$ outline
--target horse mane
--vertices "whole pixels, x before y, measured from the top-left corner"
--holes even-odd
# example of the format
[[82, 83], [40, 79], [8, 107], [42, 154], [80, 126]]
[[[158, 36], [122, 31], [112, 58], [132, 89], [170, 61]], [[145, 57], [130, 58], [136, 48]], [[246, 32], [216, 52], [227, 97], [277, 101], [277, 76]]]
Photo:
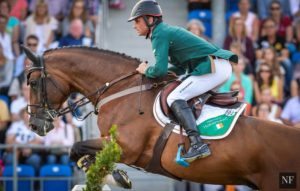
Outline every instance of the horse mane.
[[67, 46], [55, 48], [50, 49], [46, 50], [43, 54], [43, 56], [47, 56], [45, 55], [55, 51], [61, 51], [71, 49], [78, 49], [90, 51], [96, 51], [103, 54], [109, 54], [113, 56], [119, 56], [125, 59], [127, 59], [135, 61], [140, 63], [143, 62], [139, 59], [125, 54], [126, 53], [121, 53], [105, 49], [101, 49], [95, 46], [91, 47], [87, 46], [75, 45], [77, 46]]

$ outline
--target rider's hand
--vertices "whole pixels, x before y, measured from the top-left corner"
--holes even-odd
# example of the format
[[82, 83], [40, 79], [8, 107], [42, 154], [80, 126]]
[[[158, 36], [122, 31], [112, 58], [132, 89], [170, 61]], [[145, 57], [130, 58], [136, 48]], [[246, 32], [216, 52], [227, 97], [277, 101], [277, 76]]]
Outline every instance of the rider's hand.
[[142, 62], [138, 67], [136, 70], [140, 73], [143, 74], [145, 74], [145, 72], [148, 67], [147, 62]]

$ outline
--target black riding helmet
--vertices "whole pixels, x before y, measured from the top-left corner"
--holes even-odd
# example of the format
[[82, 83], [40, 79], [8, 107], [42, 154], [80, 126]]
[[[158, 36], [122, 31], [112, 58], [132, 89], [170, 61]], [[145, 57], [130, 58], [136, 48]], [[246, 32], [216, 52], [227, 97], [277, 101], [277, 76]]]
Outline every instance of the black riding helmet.
[[158, 17], [162, 16], [162, 11], [160, 7], [156, 1], [154, 0], [140, 0], [140, 1], [136, 3], [132, 10], [130, 17], [128, 20], [128, 22], [130, 22], [137, 18], [141, 16], [147, 15], [148, 16], [153, 16]]
[[[158, 3], [154, 0], [140, 0], [140, 1], [136, 3], [132, 10], [130, 17], [128, 20], [129, 23], [139, 17], [143, 17], [144, 20], [149, 29], [149, 34], [150, 32], [150, 28], [153, 26], [158, 24], [161, 20], [160, 18], [162, 17], [162, 12], [161, 8]], [[147, 16], [151, 16], [154, 17], [154, 22], [150, 24], [147, 19]], [[148, 38], [148, 34], [146, 38]]]

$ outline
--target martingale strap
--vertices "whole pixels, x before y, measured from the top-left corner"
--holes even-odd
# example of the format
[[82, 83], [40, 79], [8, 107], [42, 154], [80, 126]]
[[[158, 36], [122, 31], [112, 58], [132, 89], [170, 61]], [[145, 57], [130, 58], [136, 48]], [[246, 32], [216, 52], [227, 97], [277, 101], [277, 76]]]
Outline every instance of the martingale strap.
[[96, 112], [99, 112], [101, 107], [105, 104], [115, 99], [131, 94], [136, 93], [142, 91], [151, 90], [149, 89], [155, 88], [155, 85], [153, 84], [146, 84], [139, 86], [135, 86], [124, 90], [111, 95], [102, 99], [97, 103], [96, 108]]
[[145, 170], [149, 172], [163, 175], [171, 178], [176, 180], [180, 180], [181, 181], [182, 179], [170, 173], [163, 168], [161, 164], [161, 157], [163, 153], [165, 147], [169, 137], [171, 134], [176, 124], [170, 123], [168, 123], [163, 129], [154, 147], [153, 154], [151, 159], [149, 163], [146, 167]]

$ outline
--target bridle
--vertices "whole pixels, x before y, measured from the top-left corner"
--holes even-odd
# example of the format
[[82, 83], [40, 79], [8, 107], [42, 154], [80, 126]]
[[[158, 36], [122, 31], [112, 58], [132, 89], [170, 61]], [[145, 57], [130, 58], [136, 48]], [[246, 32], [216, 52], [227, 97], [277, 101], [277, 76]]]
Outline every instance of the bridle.
[[34, 65], [26, 70], [27, 80], [27, 85], [28, 85], [32, 82], [30, 81], [29, 81], [31, 74], [36, 71], [40, 71], [41, 72], [41, 76], [37, 81], [37, 85], [36, 92], [40, 92], [39, 97], [41, 101], [39, 104], [28, 104], [27, 107], [27, 111], [31, 117], [35, 115], [34, 113], [31, 113], [31, 107], [34, 107], [38, 109], [44, 109], [45, 113], [47, 113], [50, 119], [52, 120], [56, 117], [60, 116], [58, 112], [53, 108], [49, 102], [48, 97], [46, 81], [48, 77], [52, 83], [56, 86], [58, 90], [64, 94], [63, 92], [49, 76], [46, 71], [43, 60], [42, 56], [38, 56], [38, 63], [34, 63]]
[[[98, 114], [101, 106], [106, 103], [117, 98], [131, 94], [140, 92], [148, 90], [159, 87], [166, 84], [171, 81], [163, 81], [156, 83], [147, 83], [143, 84], [143, 77], [137, 71], [134, 71], [107, 82], [88, 95], [87, 95], [75, 102], [62, 109], [53, 107], [49, 101], [48, 97], [49, 97], [47, 90], [47, 82], [53, 84], [60, 93], [66, 97], [70, 96], [64, 93], [64, 92], [56, 82], [54, 78], [51, 78], [51, 75], [47, 73], [46, 66], [45, 67], [43, 56], [36, 56], [28, 49], [24, 46], [24, 50], [26, 54], [33, 63], [34, 64], [26, 69], [27, 84], [30, 84], [32, 90], [38, 92], [38, 104], [28, 104], [27, 109], [28, 114], [30, 115], [30, 119], [29, 123], [33, 131], [42, 136], [46, 135], [47, 132], [51, 131], [54, 127], [52, 123], [55, 118], [63, 115], [70, 112], [79, 120], [84, 120], [92, 113]], [[109, 96], [102, 98], [104, 93], [111, 87], [121, 81], [135, 75], [140, 75], [141, 77], [141, 81], [140, 85], [132, 87], [127, 88]], [[94, 111], [91, 111], [82, 118], [76, 115], [76, 110], [81, 107], [91, 102], [92, 98], [94, 100], [96, 99]], [[41, 73], [38, 79], [29, 81], [32, 73], [38, 71]], [[143, 114], [139, 107], [139, 114]], [[35, 108], [35, 113], [32, 112], [32, 108]], [[139, 99], [139, 105], [141, 105], [141, 101]]]
[[[52, 124], [53, 120], [57, 117], [61, 116], [67, 113], [72, 112], [79, 120], [83, 120], [87, 118], [91, 113], [99, 113], [97, 108], [93, 111], [92, 111], [87, 114], [82, 118], [77, 117], [75, 111], [79, 108], [91, 102], [89, 99], [96, 96], [96, 103], [100, 102], [100, 97], [112, 86], [118, 82], [128, 78], [139, 73], [136, 71], [126, 74], [109, 82], [106, 83], [99, 88], [95, 91], [88, 95], [71, 104], [65, 108], [61, 109], [57, 109], [53, 107], [50, 103], [48, 98], [47, 85], [47, 78], [64, 96], [69, 97], [64, 92], [50, 76], [47, 72], [46, 69], [43, 58], [42, 56], [37, 56], [37, 60], [32, 64], [34, 65], [26, 70], [27, 80], [27, 84], [33, 83], [29, 80], [32, 73], [36, 71], [40, 71], [41, 75], [37, 82], [35, 90], [39, 93], [38, 96], [41, 103], [35, 104], [27, 104], [27, 111], [30, 116], [30, 124], [35, 126], [32, 126], [32, 130], [36, 132], [40, 135], [44, 135], [48, 132], [54, 128]], [[37, 108], [35, 113], [30, 112], [33, 110], [30, 108]], [[44, 128], [41, 130], [33, 127], [38, 127], [41, 126]]]

